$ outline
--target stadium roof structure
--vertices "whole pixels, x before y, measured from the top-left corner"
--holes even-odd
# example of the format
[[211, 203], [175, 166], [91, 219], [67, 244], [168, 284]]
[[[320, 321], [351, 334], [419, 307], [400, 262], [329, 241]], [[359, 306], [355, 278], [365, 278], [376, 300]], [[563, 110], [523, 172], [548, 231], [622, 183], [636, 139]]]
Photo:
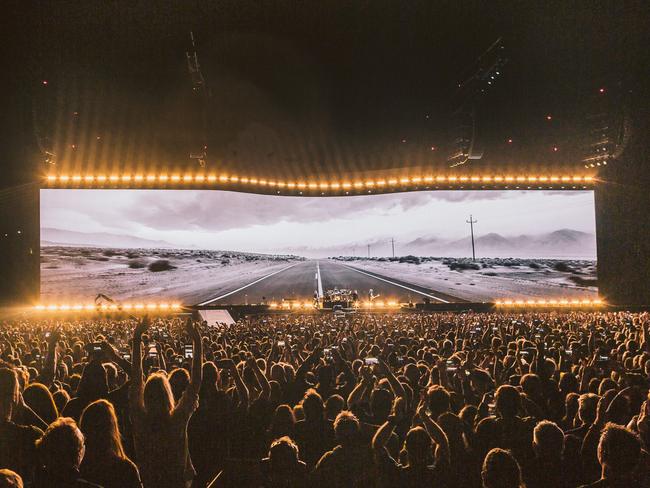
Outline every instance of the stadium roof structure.
[[[6, 111], [9, 144], [8, 159], [18, 174], [183, 174], [201, 171], [270, 180], [339, 181], [357, 176], [378, 180], [400, 169], [398, 177], [455, 174], [551, 176], [584, 172], [585, 134], [594, 129], [589, 117], [604, 98], [620, 100], [634, 85], [645, 55], [644, 2], [581, 5], [552, 2], [496, 5], [488, 2], [462, 2], [441, 6], [429, 1], [397, 2], [260, 3], [248, 0], [184, 4], [120, 4], [100, 2], [65, 3], [50, 7], [21, 2], [10, 9], [7, 35], [13, 41], [4, 66], [12, 75]], [[450, 158], [470, 130], [472, 139], [471, 156], [458, 168]]]

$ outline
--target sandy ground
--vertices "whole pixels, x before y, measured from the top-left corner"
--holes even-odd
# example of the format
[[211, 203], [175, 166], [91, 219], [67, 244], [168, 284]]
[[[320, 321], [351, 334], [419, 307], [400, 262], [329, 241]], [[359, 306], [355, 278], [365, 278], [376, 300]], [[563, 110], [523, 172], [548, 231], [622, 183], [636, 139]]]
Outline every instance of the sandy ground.
[[[499, 299], [589, 299], [598, 298], [597, 286], [579, 286], [574, 279], [595, 280], [596, 276], [595, 261], [562, 261], [570, 271], [557, 271], [557, 260], [532, 259], [521, 260], [483, 259], [478, 262], [480, 269], [450, 270], [449, 263], [466, 261], [440, 258], [425, 261], [420, 264], [362, 259], [347, 262], [349, 265], [453, 295], [471, 301], [491, 301]], [[504, 262], [511, 265], [505, 267]], [[529, 263], [534, 263], [532, 268]]]
[[[53, 246], [41, 248], [41, 298], [43, 302], [71, 303], [92, 301], [99, 292], [117, 300], [172, 301], [188, 304], [198, 303], [243, 285], [274, 271], [279, 270], [299, 260], [291, 256], [273, 256], [215, 251], [154, 249], [105, 249], [86, 247], [66, 247]], [[168, 260], [173, 269], [155, 272], [148, 269], [149, 265], [158, 260]]]

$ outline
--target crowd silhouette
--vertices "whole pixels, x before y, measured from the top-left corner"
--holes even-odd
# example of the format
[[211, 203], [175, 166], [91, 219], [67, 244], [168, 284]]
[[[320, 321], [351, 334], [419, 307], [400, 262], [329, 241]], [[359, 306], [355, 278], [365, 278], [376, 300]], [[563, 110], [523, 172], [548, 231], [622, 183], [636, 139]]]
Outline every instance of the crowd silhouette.
[[650, 315], [643, 313], [566, 311], [513, 313], [439, 313], [320, 315], [277, 314], [244, 318], [231, 325], [212, 325], [189, 318], [126, 318], [6, 320], [0, 330], [0, 487], [204, 488], [209, 487], [400, 487], [571, 488], [580, 486], [630, 488], [650, 487]]

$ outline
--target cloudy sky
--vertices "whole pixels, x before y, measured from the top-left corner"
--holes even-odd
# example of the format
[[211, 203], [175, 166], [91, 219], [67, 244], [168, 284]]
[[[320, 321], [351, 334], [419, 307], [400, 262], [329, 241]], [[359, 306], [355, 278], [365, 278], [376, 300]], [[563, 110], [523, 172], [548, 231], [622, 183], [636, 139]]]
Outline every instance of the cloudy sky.
[[419, 238], [461, 239], [469, 234], [469, 226], [465, 222], [471, 213], [478, 222], [474, 228], [477, 236], [496, 232], [504, 236], [535, 235], [566, 228], [595, 234], [594, 196], [592, 191], [434, 191], [365, 196], [316, 198], [269, 196], [224, 191], [164, 190], [41, 190], [41, 227], [88, 233], [107, 233], [164, 241], [180, 247], [258, 252], [306, 252], [311, 255], [329, 255], [332, 248], [350, 247], [349, 255], [357, 245], [356, 254], [363, 255], [365, 243], [373, 243], [379, 256], [390, 254], [389, 238], [394, 237], [397, 244]]

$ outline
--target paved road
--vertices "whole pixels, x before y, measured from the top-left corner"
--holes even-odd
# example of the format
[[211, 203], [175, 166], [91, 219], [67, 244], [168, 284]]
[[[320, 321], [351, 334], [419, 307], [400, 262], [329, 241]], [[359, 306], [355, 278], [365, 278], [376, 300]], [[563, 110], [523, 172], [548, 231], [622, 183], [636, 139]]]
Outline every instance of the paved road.
[[228, 291], [201, 303], [201, 305], [260, 303], [292, 298], [311, 300], [319, 286], [319, 274], [322, 290], [327, 290], [337, 287], [357, 290], [361, 299], [367, 297], [370, 289], [384, 300], [395, 300], [399, 302], [419, 302], [428, 297], [432, 303], [461, 302], [465, 300], [406, 282], [356, 268], [345, 264], [324, 260], [311, 260], [294, 264], [256, 280], [237, 289]]

